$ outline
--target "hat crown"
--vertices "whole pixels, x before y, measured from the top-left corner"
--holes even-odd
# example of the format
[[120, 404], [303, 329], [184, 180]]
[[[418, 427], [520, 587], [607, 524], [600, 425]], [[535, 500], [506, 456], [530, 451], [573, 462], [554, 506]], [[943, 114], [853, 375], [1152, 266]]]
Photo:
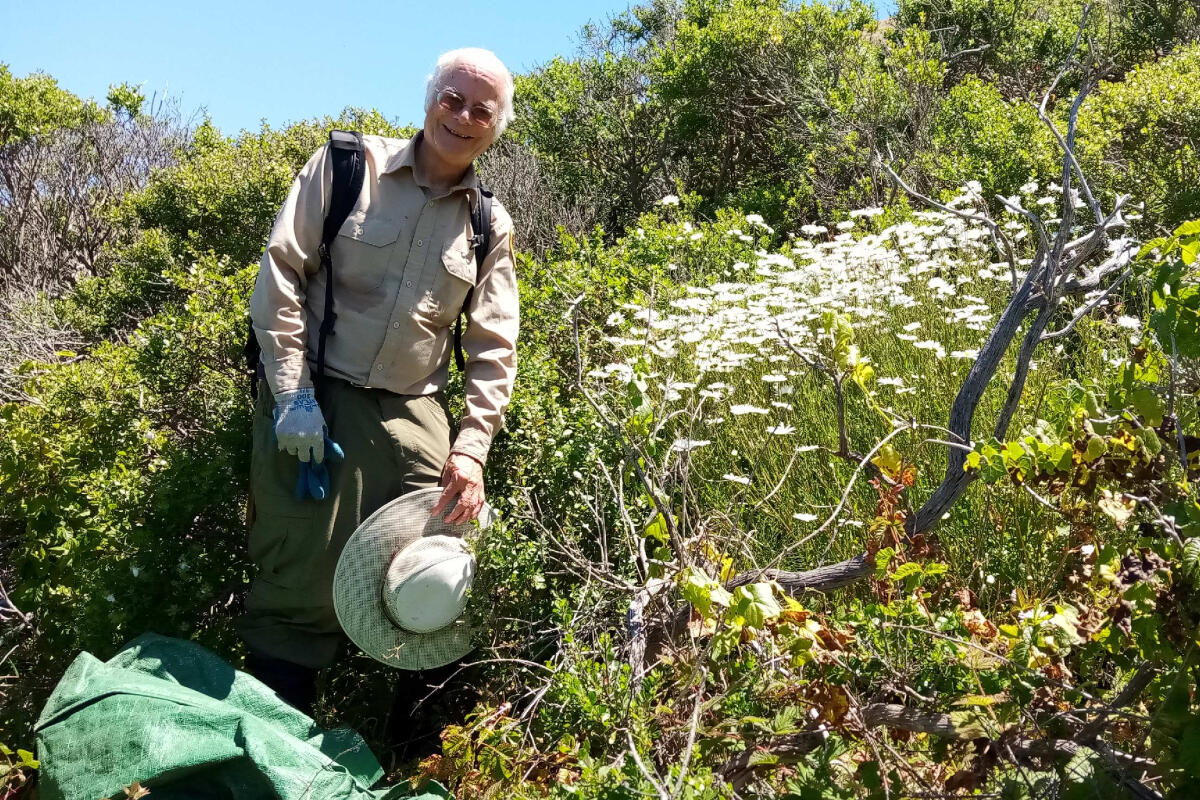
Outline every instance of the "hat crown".
[[430, 535], [419, 539], [400, 550], [391, 560], [382, 582], [382, 604], [386, 614], [394, 624], [411, 633], [429, 633], [449, 626], [461, 615], [465, 607], [467, 593], [475, 574], [475, 558], [461, 538], [444, 535]]
[[[333, 601], [338, 620], [348, 637], [367, 655], [390, 666], [408, 670], [430, 669], [457, 660], [472, 650], [474, 630], [462, 613], [468, 587], [476, 572], [473, 560], [462, 560], [475, 546], [474, 526], [463, 523], [451, 524], [432, 512], [445, 490], [439, 486], [412, 491], [383, 505], [362, 522], [348, 540], [339, 557], [333, 580]], [[478, 517], [480, 532], [494, 520], [495, 512], [485, 503]]]

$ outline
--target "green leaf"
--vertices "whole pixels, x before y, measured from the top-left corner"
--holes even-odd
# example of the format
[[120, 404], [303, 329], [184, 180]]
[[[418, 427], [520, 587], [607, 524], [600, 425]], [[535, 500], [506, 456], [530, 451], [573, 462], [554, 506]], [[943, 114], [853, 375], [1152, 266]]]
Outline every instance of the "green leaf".
[[1200, 778], [1200, 720], [1193, 719], [1185, 728], [1180, 739], [1178, 763], [1192, 779]]
[[1181, 562], [1181, 570], [1183, 575], [1195, 581], [1200, 574], [1200, 538], [1192, 537], [1184, 541]]
[[923, 573], [925, 577], [933, 577], [937, 575], [948, 573], [949, 567], [946, 563], [938, 562], [929, 562], [923, 568]]
[[1180, 252], [1180, 257], [1184, 264], [1190, 265], [1194, 263], [1200, 253], [1200, 239], [1194, 239], [1181, 247]]
[[1159, 427], [1162, 423], [1164, 408], [1162, 401], [1158, 394], [1148, 387], [1141, 387], [1130, 393], [1129, 400], [1130, 405], [1145, 419], [1147, 424], [1152, 427]]
[[893, 476], [899, 473], [902, 463], [902, 457], [898, 451], [889, 444], [885, 444], [870, 461], [888, 475]]
[[975, 739], [984, 737], [988, 734], [973, 711], [950, 712], [950, 719], [960, 737], [966, 739]]
[[1136, 431], [1136, 434], [1141, 441], [1144, 449], [1152, 457], [1157, 456], [1161, 451], [1162, 447], [1162, 443], [1156, 431], [1152, 428], [1143, 428]]
[[669, 539], [669, 535], [667, 525], [663, 515], [658, 513], [644, 531], [646, 537], [654, 539], [663, 544], [667, 543]]
[[763, 750], [757, 750], [751, 754], [748, 762], [749, 766], [764, 765], [771, 765], [779, 763], [779, 755]]
[[1086, 748], [1080, 748], [1064, 767], [1064, 774], [1070, 782], [1084, 783], [1094, 775], [1094, 767], [1091, 758], [1091, 751]]
[[877, 551], [875, 555], [875, 578], [880, 579], [885, 577], [889, 565], [892, 559], [895, 555], [895, 550], [891, 547], [885, 547]]
[[798, 706], [786, 706], [775, 715], [771, 724], [773, 733], [777, 735], [782, 735], [794, 732], [798, 727], [798, 723], [803, 719], [804, 711]]
[[898, 582], [911, 576], [921, 574], [923, 570], [920, 564], [916, 562], [906, 562], [901, 564], [893, 571], [889, 577], [893, 582]]
[[774, 618], [782, 612], [775, 598], [772, 584], [760, 582], [738, 587], [734, 590], [730, 610], [745, 621], [746, 625], [753, 628], [761, 628], [766, 620]]
[[681, 575], [680, 590], [682, 595], [697, 611], [704, 618], [710, 618], [713, 604], [726, 608], [730, 603], [732, 596], [728, 591], [715, 580], [695, 567], [690, 567]]

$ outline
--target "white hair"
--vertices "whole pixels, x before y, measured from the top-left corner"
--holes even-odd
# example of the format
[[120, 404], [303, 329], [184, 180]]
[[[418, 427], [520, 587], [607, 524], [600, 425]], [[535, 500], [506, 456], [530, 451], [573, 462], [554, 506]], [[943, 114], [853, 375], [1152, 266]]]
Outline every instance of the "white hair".
[[427, 114], [436, 102], [436, 95], [444, 86], [443, 82], [445, 75], [460, 65], [469, 64], [504, 76], [504, 86], [501, 96], [501, 104], [497, 113], [495, 125], [497, 138], [501, 135], [515, 116], [513, 109], [514, 81], [508, 69], [492, 51], [475, 47], [467, 47], [449, 51], [439, 56], [433, 73], [427, 77], [425, 110]]

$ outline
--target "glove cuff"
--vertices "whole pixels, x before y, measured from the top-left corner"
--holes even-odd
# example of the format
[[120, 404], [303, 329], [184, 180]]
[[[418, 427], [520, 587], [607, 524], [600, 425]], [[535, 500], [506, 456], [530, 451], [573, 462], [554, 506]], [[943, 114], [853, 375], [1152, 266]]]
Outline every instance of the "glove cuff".
[[318, 407], [313, 387], [303, 387], [298, 389], [279, 392], [274, 395], [276, 405], [281, 408], [296, 408], [311, 411], [317, 411]]

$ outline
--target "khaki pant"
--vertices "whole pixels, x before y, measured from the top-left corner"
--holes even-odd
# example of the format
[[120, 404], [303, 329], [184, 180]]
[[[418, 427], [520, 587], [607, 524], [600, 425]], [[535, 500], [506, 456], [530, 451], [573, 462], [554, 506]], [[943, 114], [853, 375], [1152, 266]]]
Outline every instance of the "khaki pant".
[[321, 501], [308, 498], [296, 500], [294, 492], [299, 466], [298, 458], [279, 450], [273, 436], [273, 398], [265, 383], [260, 381], [253, 425], [249, 550], [256, 572], [237, 628], [248, 645], [258, 653], [311, 667], [325, 667], [334, 662], [344, 637], [332, 605], [332, 578], [341, 550], [358, 525], [386, 502], [413, 490], [437, 486], [451, 446], [451, 420], [444, 395], [404, 396], [382, 390], [358, 388], [338, 379], [328, 379], [321, 408], [332, 440], [341, 445], [346, 457], [341, 463], [328, 462], [332, 495]]

